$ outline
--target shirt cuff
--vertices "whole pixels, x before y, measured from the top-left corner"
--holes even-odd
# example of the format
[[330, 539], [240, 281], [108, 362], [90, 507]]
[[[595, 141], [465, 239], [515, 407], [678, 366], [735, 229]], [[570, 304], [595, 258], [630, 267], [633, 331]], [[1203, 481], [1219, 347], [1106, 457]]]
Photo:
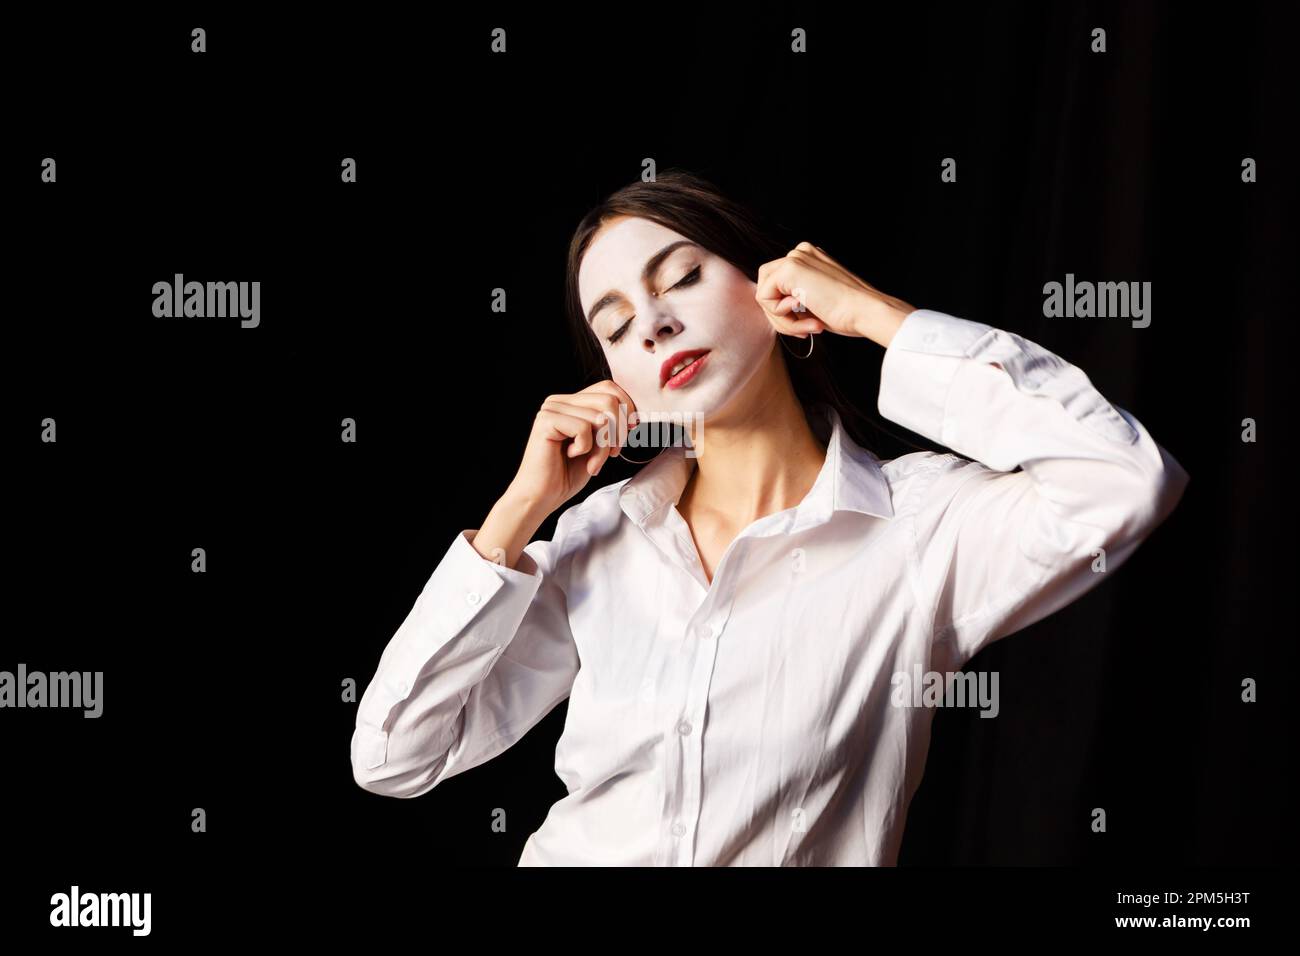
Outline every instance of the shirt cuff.
[[[459, 637], [455, 654], [463, 656], [485, 647], [503, 648], [509, 643], [542, 583], [544, 573], [527, 574], [486, 559], [470, 544], [477, 530], [460, 531], [425, 585], [386, 651], [376, 678], [386, 693], [377, 699], [378, 709], [369, 715], [373, 723], [381, 726], [393, 706], [408, 697], [422, 668], [437, 651]], [[473, 628], [468, 626], [483, 614]], [[530, 557], [527, 564], [536, 568]]]
[[535, 573], [526, 573], [485, 558], [471, 543], [477, 535], [477, 529], [466, 529], [457, 534], [443, 559], [424, 587], [416, 603], [417, 613], [423, 604], [427, 609], [425, 620], [431, 623], [439, 633], [458, 633], [472, 620], [498, 591], [509, 585], [510, 601], [526, 607], [544, 579], [530, 558], [521, 553], [520, 565], [526, 564]]
[[944, 434], [945, 414], [953, 381], [968, 356], [977, 351], [977, 343], [996, 332], [993, 326], [931, 310], [921, 309], [908, 314], [896, 331], [887, 348], [882, 363], [878, 410], [885, 417], [935, 442], [951, 447]]

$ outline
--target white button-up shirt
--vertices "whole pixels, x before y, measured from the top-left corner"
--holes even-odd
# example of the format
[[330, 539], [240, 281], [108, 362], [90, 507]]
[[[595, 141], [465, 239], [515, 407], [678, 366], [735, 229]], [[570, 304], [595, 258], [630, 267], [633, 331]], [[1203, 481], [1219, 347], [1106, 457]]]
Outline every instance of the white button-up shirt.
[[829, 442], [819, 478], [798, 506], [754, 520], [731, 542], [709, 583], [685, 521], [675, 506], [695, 463], [681, 447], [667, 449], [632, 478], [599, 489], [560, 514], [553, 539], [530, 542], [515, 569], [488, 560], [471, 547], [474, 529], [458, 533], [386, 648], [358, 708], [350, 755], [356, 783], [375, 794], [413, 798], [503, 752], [567, 697], [567, 718], [554, 765], [568, 791], [527, 841], [518, 865], [894, 865], [909, 803], [922, 776], [934, 710], [897, 691], [927, 674], [956, 672], [983, 647], [1058, 610], [1113, 573], [1180, 500], [1189, 476], [1132, 415], [1106, 401], [1080, 369], [1017, 334], [931, 310], [910, 312], [883, 355], [878, 407], [881, 415], [963, 455], [916, 452], [883, 462], [848, 438], [836, 413], [826, 408]]

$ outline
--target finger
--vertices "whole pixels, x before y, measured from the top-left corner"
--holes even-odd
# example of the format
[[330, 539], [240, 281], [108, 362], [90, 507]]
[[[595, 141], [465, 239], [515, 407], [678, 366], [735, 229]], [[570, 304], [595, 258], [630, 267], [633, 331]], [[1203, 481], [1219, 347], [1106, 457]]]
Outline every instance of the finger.
[[757, 277], [756, 282], [761, 282], [769, 272], [783, 262], [785, 257], [780, 257], [760, 264], [757, 271]]
[[788, 258], [807, 267], [829, 274], [833, 270], [826, 268], [834, 264], [832, 259], [810, 243], [802, 242], [788, 253]]
[[616, 426], [621, 410], [625, 417], [631, 414], [626, 402], [622, 400], [622, 390], [615, 388], [596, 390], [594, 386], [581, 392], [562, 396], [558, 396], [561, 400], [593, 409], [598, 410], [611, 419]]
[[[590, 422], [593, 429], [593, 439], [598, 446], [608, 446], [614, 455], [623, 455], [623, 435], [619, 426], [619, 418], [605, 406], [615, 401], [613, 395], [589, 395], [585, 398], [578, 395], [567, 395], [571, 402], [561, 402], [557, 399], [548, 399], [542, 406], [567, 415], [571, 415]], [[634, 426], [626, 421], [629, 429]], [[576, 405], [581, 401], [583, 405]]]
[[575, 457], [585, 451], [590, 449], [592, 424], [586, 418], [562, 413], [543, 408], [538, 412], [537, 419], [546, 430], [546, 437], [550, 440], [559, 442], [569, 438], [573, 442], [567, 452], [568, 457]]
[[543, 403], [542, 408], [589, 422], [594, 428], [598, 429], [606, 425], [609, 419], [604, 410], [600, 408], [585, 404], [576, 404], [576, 396], [571, 396], [575, 401], [563, 401], [553, 398], [549, 398]]
[[817, 334], [825, 330], [826, 326], [819, 319], [813, 318], [800, 319], [796, 321], [781, 317], [770, 318], [771, 325], [780, 333], [804, 338], [811, 334]]
[[782, 298], [772, 310], [776, 314], [788, 318], [792, 321], [798, 321], [810, 317], [811, 313], [805, 304], [801, 305], [801, 300], [797, 295], [791, 294]]
[[802, 338], [808, 334], [816, 334], [824, 331], [827, 327], [824, 322], [815, 316], [804, 313], [791, 313], [783, 317], [790, 322], [788, 328], [792, 334], [799, 334]]
[[591, 392], [602, 393], [611, 395], [617, 399], [617, 403], [624, 405], [626, 409], [626, 415], [629, 419], [635, 414], [636, 408], [631, 396], [620, 386], [612, 380], [606, 379], [589, 386], [584, 392]]
[[770, 306], [760, 301], [760, 305], [763, 309], [773, 327], [783, 334], [795, 335], [802, 338], [809, 334], [815, 334], [824, 330], [826, 326], [820, 319], [806, 311], [793, 313], [792, 309], [799, 300], [792, 295], [785, 295], [774, 305]]
[[773, 311], [779, 316], [787, 319], [798, 328], [807, 331], [818, 332], [827, 328], [824, 322], [804, 305], [800, 308], [800, 300], [794, 295], [784, 297], [777, 305]]
[[828, 262], [835, 261], [819, 246], [810, 242], [800, 242], [796, 247], [794, 251], [805, 253], [816, 258], [820, 258]]
[[[597, 430], [597, 439], [606, 439], [616, 448], [615, 455], [619, 454], [621, 424], [634, 428], [635, 422], [631, 413], [627, 412], [620, 401], [611, 392], [583, 392], [551, 399], [547, 402], [555, 402], [565, 406], [573, 413], [590, 418]], [[620, 411], [622, 411], [622, 423], [620, 423]], [[562, 407], [556, 410], [567, 410]]]
[[797, 254], [780, 261], [780, 265], [764, 275], [756, 284], [755, 297], [765, 308], [772, 310], [784, 297], [791, 296], [812, 286], [829, 274], [824, 264], [817, 261], [815, 257], [796, 249]]
[[593, 428], [587, 420], [580, 418], [573, 418], [575, 422], [581, 423], [566, 453], [569, 458], [577, 458], [589, 452], [594, 445]]
[[781, 300], [792, 292], [797, 276], [797, 265], [788, 259], [784, 259], [770, 270], [765, 273], [756, 284], [755, 298], [766, 311], [771, 312]]
[[794, 321], [779, 316], [773, 317], [769, 316], [769, 321], [779, 333], [797, 337], [804, 338], [811, 334], [816, 334], [824, 330], [825, 326], [817, 319], [805, 319]]
[[604, 465], [613, 452], [613, 448], [612, 444], [600, 444], [598, 441], [595, 448], [588, 457], [586, 464], [586, 469], [591, 476], [596, 476]]
[[796, 252], [805, 254], [814, 260], [834, 267], [841, 270], [844, 267], [821, 247], [810, 242], [800, 242], [792, 252], [792, 255]]
[[[587, 404], [577, 405], [569, 404], [556, 398], [549, 398], [543, 406], [549, 413], [561, 415], [575, 423], [575, 434], [566, 455], [575, 459], [587, 454], [584, 466], [589, 475], [594, 476], [599, 473], [605, 462], [613, 454], [617, 454], [618, 432], [616, 427], [609, 427], [609, 413], [600, 408], [594, 408]], [[612, 396], [586, 395], [583, 400], [613, 401]], [[578, 400], [579, 395], [566, 395], [565, 399]], [[566, 413], [563, 409], [569, 409], [571, 413]]]

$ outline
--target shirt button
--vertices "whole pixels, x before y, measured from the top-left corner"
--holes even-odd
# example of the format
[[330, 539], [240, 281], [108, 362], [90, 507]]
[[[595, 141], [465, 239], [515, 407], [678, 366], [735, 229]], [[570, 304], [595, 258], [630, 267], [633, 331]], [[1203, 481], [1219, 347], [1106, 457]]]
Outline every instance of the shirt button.
[[701, 638], [709, 638], [716, 637], [720, 630], [719, 624], [709, 624], [701, 625], [699, 632]]
[[471, 591], [466, 594], [466, 601], [472, 606], [476, 606], [480, 603], [481, 597], [479, 593]]
[[672, 828], [672, 833], [677, 836], [682, 836], [686, 830], [685, 826], [682, 823], [678, 822], [673, 824]]
[[399, 692], [403, 695], [406, 695], [410, 688], [410, 684], [404, 681], [398, 685]]
[[691, 723], [683, 721], [678, 724], [677, 728], [680, 735], [689, 735], [692, 729]]

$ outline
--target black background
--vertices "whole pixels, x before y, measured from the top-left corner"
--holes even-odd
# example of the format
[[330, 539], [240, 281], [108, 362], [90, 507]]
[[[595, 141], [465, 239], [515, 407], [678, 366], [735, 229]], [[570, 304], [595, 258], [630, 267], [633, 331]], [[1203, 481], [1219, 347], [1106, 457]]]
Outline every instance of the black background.
[[[925, 778], [910, 811], [901, 866], [1089, 866], [1088, 890], [1051, 901], [1079, 906], [1071, 931], [1108, 924], [1114, 891], [1251, 888], [1260, 874], [1185, 873], [1180, 866], [1279, 866], [1293, 852], [1291, 713], [1295, 525], [1286, 445], [1293, 440], [1296, 22], [1290, 5], [1028, 4], [868, 7], [802, 4], [630, 9], [535, 6], [243, 16], [179, 6], [159, 15], [53, 13], [8, 23], [4, 193], [8, 241], [4, 366], [9, 606], [0, 669], [104, 671], [104, 717], [54, 710], [0, 711], [10, 888], [0, 915], [14, 930], [47, 928], [51, 892], [153, 890], [156, 938], [244, 932], [233, 915], [314, 908], [330, 921], [277, 924], [286, 931], [372, 929], [375, 913], [417, 913], [537, 879], [513, 870], [524, 842], [565, 789], [551, 768], [565, 703], [503, 755], [412, 802], [378, 798], [354, 785], [348, 756], [356, 706], [339, 700], [344, 677], [365, 688], [388, 641], [457, 531], [477, 527], [514, 473], [533, 413], [547, 394], [584, 387], [561, 310], [569, 233], [591, 203], [640, 175], [642, 158], [703, 173], [891, 295], [1025, 335], [1084, 369], [1103, 394], [1138, 417], [1192, 475], [1182, 505], [1115, 577], [1056, 615], [990, 647], [969, 667], [1001, 672], [1001, 719], [940, 711]], [[261, 324], [153, 318], [151, 285], [178, 272], [196, 280], [262, 281]], [[1044, 319], [1042, 284], [1077, 279], [1153, 282], [1153, 321]], [[881, 351], [873, 342], [831, 342], [842, 387], [874, 413]], [[966, 902], [988, 878], [925, 870], [925, 891]], [[917, 875], [857, 874], [852, 885], [913, 902]], [[992, 898], [992, 932], [1026, 916], [1017, 897]], [[1089, 809], [1106, 807], [1109, 832], [1090, 833]], [[788, 52], [794, 26], [808, 29], [808, 54]], [[1092, 27], [1107, 28], [1108, 53], [1089, 53]], [[357, 159], [358, 183], [339, 182], [341, 157]], [[634, 473], [615, 460], [590, 488]], [[508, 29], [507, 55], [489, 52], [494, 26]], [[940, 159], [958, 159], [958, 183], [940, 182]], [[1244, 677], [1259, 681], [1259, 703], [1239, 702]], [[43, 157], [58, 160], [58, 183], [39, 182]], [[1259, 182], [1241, 183], [1242, 157], [1257, 159]], [[207, 29], [207, 53], [189, 51], [193, 26]], [[207, 549], [207, 574], [189, 571], [193, 547]], [[357, 420], [358, 443], [339, 441], [342, 418]], [[206, 808], [208, 833], [190, 832], [192, 808]], [[57, 420], [58, 443], [39, 441], [43, 418]], [[1258, 421], [1257, 443], [1239, 440], [1244, 417]], [[507, 809], [508, 833], [490, 830], [495, 807]], [[495, 287], [507, 289], [508, 312], [489, 309]]]

